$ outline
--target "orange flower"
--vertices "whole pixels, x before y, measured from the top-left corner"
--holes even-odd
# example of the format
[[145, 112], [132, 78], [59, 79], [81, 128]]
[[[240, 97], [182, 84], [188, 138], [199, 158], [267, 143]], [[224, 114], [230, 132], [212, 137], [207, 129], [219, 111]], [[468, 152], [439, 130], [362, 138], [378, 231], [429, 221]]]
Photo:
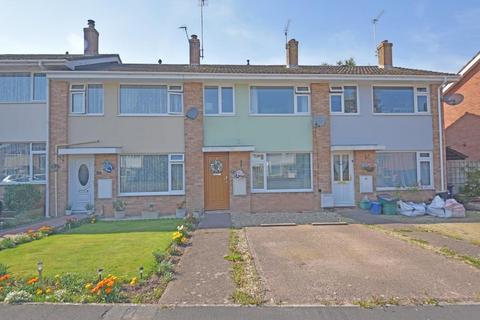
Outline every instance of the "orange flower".
[[113, 289], [109, 287], [105, 289], [106, 294], [110, 294], [112, 290]]
[[0, 281], [8, 280], [10, 277], [10, 275], [8, 274], [4, 274], [6, 275], [0, 276]]
[[38, 282], [39, 281], [38, 277], [33, 277], [35, 278], [30, 278], [32, 279], [28, 280], [27, 284], [31, 285]]

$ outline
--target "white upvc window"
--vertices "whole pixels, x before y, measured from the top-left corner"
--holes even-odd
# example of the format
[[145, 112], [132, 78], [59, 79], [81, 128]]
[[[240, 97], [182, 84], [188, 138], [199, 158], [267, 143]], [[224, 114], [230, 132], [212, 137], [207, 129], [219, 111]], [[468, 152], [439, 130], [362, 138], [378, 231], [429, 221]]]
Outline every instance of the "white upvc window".
[[429, 189], [433, 189], [433, 157], [431, 151], [399, 151], [383, 152], [377, 152], [377, 179], [376, 184], [378, 190], [390, 190], [414, 188]]
[[185, 193], [184, 154], [132, 154], [130, 155], [120, 155], [120, 165], [119, 194], [123, 196], [160, 195], [181, 195]]
[[12, 184], [45, 183], [46, 179], [46, 143], [0, 143], [0, 184], [3, 185]]
[[428, 86], [389, 85], [376, 85], [372, 87], [373, 111], [376, 114], [424, 114], [430, 112], [430, 105], [429, 90]]
[[104, 111], [104, 90], [102, 84], [71, 84], [70, 89], [70, 114], [97, 115], [103, 115]]
[[0, 103], [18, 103], [41, 102], [46, 101], [47, 91], [47, 82], [45, 73], [17, 72], [0, 72]]
[[297, 153], [290, 152], [286, 153], [254, 153], [251, 157], [251, 186], [252, 192], [260, 193], [265, 192], [308, 192], [312, 191], [312, 178], [311, 153]]
[[234, 86], [204, 86], [204, 97], [205, 115], [232, 115], [235, 113], [234, 100]]
[[330, 112], [333, 114], [358, 114], [358, 87], [355, 85], [347, 85], [343, 86], [330, 86]]
[[183, 114], [183, 86], [181, 85], [169, 85], [168, 90], [168, 99], [169, 113], [172, 114]]
[[154, 116], [177, 115], [183, 113], [183, 85], [173, 85], [141, 84], [125, 84], [120, 86], [120, 106], [119, 110], [121, 115], [132, 116]]
[[300, 86], [296, 87], [290, 86], [250, 86], [250, 113], [254, 115], [306, 115], [310, 114], [310, 88], [307, 86]]

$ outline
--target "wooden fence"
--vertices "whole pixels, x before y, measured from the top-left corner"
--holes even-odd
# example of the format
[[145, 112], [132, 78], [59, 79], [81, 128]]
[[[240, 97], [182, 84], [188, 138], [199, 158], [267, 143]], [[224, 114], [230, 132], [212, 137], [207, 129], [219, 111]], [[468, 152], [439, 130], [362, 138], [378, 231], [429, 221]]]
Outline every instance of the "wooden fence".
[[458, 160], [447, 160], [447, 181], [448, 185], [454, 185], [453, 192], [455, 194], [459, 193], [461, 188], [465, 185], [468, 170], [473, 170], [477, 169], [480, 170], [480, 161]]

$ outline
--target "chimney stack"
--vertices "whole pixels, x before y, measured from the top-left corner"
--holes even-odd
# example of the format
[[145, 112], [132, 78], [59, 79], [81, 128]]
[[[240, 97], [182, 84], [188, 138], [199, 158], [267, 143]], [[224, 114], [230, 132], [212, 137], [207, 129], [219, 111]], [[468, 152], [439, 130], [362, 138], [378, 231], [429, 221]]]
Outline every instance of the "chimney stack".
[[189, 40], [189, 49], [190, 65], [194, 66], [199, 65], [200, 65], [200, 41], [197, 36], [198, 35], [192, 34], [190, 39]]
[[387, 41], [389, 40], [384, 40], [379, 44], [377, 48], [378, 62], [378, 66], [381, 68], [389, 68], [393, 67], [393, 63], [392, 50], [393, 44], [389, 42]]
[[286, 63], [287, 67], [298, 67], [298, 41], [294, 39], [290, 39], [286, 45]]
[[84, 33], [84, 55], [90, 56], [97, 55], [99, 54], [98, 47], [99, 32], [95, 29], [95, 21], [93, 20], [88, 20], [88, 27], [87, 27], [83, 29]]

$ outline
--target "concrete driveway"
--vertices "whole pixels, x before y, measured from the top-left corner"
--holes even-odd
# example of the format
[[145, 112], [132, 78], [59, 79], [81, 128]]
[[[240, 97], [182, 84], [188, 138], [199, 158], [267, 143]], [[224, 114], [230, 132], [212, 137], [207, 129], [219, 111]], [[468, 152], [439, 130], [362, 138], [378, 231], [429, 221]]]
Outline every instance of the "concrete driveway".
[[406, 303], [433, 298], [443, 301], [476, 301], [480, 292], [480, 270], [455, 260], [450, 259], [360, 225], [346, 226], [307, 226], [262, 228], [262, 227], [247, 228], [247, 236], [258, 271], [263, 278], [267, 291], [267, 299], [274, 304], [340, 304], [367, 300], [373, 297], [399, 298], [401, 302]]

